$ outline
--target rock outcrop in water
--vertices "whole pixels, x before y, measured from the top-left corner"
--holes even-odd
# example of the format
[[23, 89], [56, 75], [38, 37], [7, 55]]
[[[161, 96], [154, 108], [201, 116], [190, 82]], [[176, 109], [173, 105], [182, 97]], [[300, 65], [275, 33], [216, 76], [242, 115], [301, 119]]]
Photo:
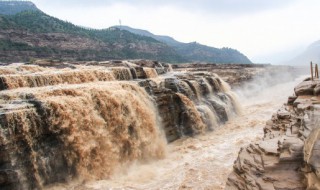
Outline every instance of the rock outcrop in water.
[[226, 121], [240, 110], [235, 97], [227, 83], [214, 73], [202, 71], [192, 72], [172, 72], [172, 65], [151, 61], [136, 60], [128, 61], [73, 63], [59, 63], [50, 65], [45, 62], [40, 62], [36, 65], [17, 64], [4, 66], [0, 68], [0, 170], [0, 189], [40, 189], [48, 185], [59, 182], [67, 182], [75, 178], [86, 179], [106, 179], [116, 170], [129, 164], [134, 161], [147, 161], [151, 159], [159, 159], [165, 156], [165, 149], [166, 139], [170, 142], [185, 136], [190, 136], [212, 130], [220, 124]]
[[320, 183], [319, 168], [320, 164], [319, 153], [320, 105], [319, 91], [320, 81], [310, 81], [308, 79], [295, 87], [295, 96], [289, 97], [287, 104], [277, 111], [267, 123], [264, 129], [265, 134], [263, 140], [259, 142], [250, 144], [250, 145], [241, 149], [237, 159], [234, 164], [234, 169], [228, 179], [226, 189], [255, 189], [276, 190], [285, 189], [287, 190], [320, 189]]

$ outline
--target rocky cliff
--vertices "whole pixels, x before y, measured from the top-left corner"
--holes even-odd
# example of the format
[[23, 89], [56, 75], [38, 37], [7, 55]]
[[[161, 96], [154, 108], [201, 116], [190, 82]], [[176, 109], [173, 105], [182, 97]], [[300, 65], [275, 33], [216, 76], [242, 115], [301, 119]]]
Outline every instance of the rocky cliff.
[[308, 189], [320, 189], [319, 164], [319, 142], [320, 90], [320, 80], [311, 81], [307, 79], [295, 87], [295, 95], [289, 98], [287, 103], [272, 116], [272, 119], [267, 122], [264, 131], [264, 137], [262, 141], [250, 144], [250, 145], [241, 149], [237, 159], [234, 163], [234, 168], [228, 179], [226, 189], [255, 189], [276, 190], [285, 189], [289, 190]]
[[241, 111], [235, 97], [228, 84], [217, 75], [211, 72], [202, 71], [188, 72], [173, 72], [171, 64], [142, 60], [125, 61], [85, 62], [62, 63], [38, 62], [34, 65], [26, 64], [13, 64], [0, 67], [0, 169], [0, 189], [40, 189], [54, 183], [63, 183], [75, 179], [85, 180], [96, 179], [107, 179], [120, 167], [125, 167], [135, 161], [147, 161], [165, 157], [165, 144], [186, 136], [191, 136], [213, 130]]

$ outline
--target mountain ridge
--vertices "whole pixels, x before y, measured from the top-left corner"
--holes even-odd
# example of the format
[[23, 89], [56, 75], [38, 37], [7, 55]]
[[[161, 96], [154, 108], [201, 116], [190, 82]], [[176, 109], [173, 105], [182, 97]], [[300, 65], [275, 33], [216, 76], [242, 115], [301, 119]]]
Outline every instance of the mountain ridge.
[[118, 26], [113, 26], [109, 28], [118, 28], [122, 30], [126, 30], [132, 33], [134, 33], [140, 35], [151, 37], [159, 41], [161, 41], [171, 45], [176, 45], [183, 42], [180, 42], [176, 40], [172, 37], [164, 35], [156, 35], [152, 33], [147, 30], [141, 29], [133, 28], [129, 26], [121, 25], [122, 26], [116, 25]]
[[286, 64], [291, 65], [309, 65], [310, 62], [316, 63], [320, 64], [320, 40], [317, 40], [309, 45], [301, 54], [286, 62]]
[[247, 57], [236, 49], [228, 48], [217, 48], [204, 45], [194, 42], [186, 43], [180, 42], [169, 36], [161, 35], [156, 35], [146, 30], [133, 28], [128, 26], [114, 26], [110, 28], [117, 28], [131, 32], [139, 35], [151, 37], [166, 44], [176, 50], [180, 55], [184, 55], [187, 59], [193, 62], [203, 62], [226, 63], [242, 63], [247, 64], [252, 63]]
[[95, 60], [126, 59], [154, 59], [167, 62], [182, 62], [186, 61], [172, 49], [165, 44], [149, 37], [140, 36], [129, 32], [116, 29], [108, 29], [98, 30], [79, 27], [71, 23], [66, 22], [50, 16], [40, 11], [26, 11], [11, 15], [0, 15], [0, 61], [4, 62], [13, 61], [30, 61], [30, 59], [44, 58], [70, 60]]
[[30, 1], [6, 1], [0, 0], [0, 13], [6, 15], [11, 15], [16, 14], [23, 11], [40, 11], [36, 6], [35, 4]]
[[0, 1], [4, 7], [11, 7], [7, 9], [0, 7], [0, 62], [17, 61], [29, 61], [33, 59], [46, 58], [64, 60], [92, 60], [129, 59], [150, 59], [172, 63], [195, 62], [228, 63], [252, 63], [247, 57], [235, 49], [227, 48], [215, 48], [196, 43], [182, 43], [169, 36], [165, 36], [155, 35], [146, 30], [135, 29], [123, 26], [119, 28], [113, 27], [98, 30], [77, 26], [48, 15], [41, 11], [31, 1]]

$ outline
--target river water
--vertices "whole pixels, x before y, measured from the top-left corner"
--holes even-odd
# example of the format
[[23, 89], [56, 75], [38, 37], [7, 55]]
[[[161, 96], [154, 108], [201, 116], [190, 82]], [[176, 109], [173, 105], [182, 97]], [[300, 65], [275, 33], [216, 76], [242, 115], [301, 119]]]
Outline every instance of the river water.
[[271, 118], [272, 114], [286, 102], [288, 96], [293, 94], [293, 89], [295, 85], [302, 81], [303, 76], [293, 81], [284, 83], [269, 87], [260, 87], [258, 91], [251, 89], [242, 89], [237, 91], [240, 102], [243, 108], [243, 113], [235, 117], [219, 128], [212, 132], [190, 138], [181, 139], [167, 145], [166, 157], [162, 160], [158, 160], [147, 163], [136, 163], [124, 169], [120, 169], [109, 180], [91, 181], [86, 181], [81, 183], [77, 182], [67, 185], [56, 185], [49, 189], [93, 189], [97, 190], [104, 189], [176, 189], [211, 189], [215, 190], [224, 189], [228, 175], [232, 170], [232, 166], [240, 148], [260, 139], [263, 137], [263, 128], [267, 120]]

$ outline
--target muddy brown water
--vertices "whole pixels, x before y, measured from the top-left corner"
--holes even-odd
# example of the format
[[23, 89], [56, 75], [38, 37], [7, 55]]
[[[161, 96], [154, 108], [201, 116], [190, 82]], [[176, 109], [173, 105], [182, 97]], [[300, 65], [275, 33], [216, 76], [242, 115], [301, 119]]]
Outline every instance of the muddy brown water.
[[90, 190], [115, 189], [127, 189], [131, 190], [142, 189], [210, 189], [215, 190], [224, 189], [228, 175], [232, 170], [233, 163], [236, 158], [240, 148], [260, 139], [263, 137], [263, 128], [266, 122], [277, 109], [286, 101], [288, 96], [293, 94], [293, 89], [296, 84], [303, 80], [303, 76], [293, 81], [266, 88], [258, 93], [248, 98], [241, 96], [239, 98], [243, 108], [242, 114], [233, 118], [224, 125], [212, 132], [190, 138], [184, 138], [171, 143], [166, 146], [166, 156], [164, 159], [152, 161], [147, 163], [138, 162], [126, 167], [119, 168], [110, 179], [95, 181], [78, 180], [68, 184], [57, 184], [47, 189], [86, 189]]

